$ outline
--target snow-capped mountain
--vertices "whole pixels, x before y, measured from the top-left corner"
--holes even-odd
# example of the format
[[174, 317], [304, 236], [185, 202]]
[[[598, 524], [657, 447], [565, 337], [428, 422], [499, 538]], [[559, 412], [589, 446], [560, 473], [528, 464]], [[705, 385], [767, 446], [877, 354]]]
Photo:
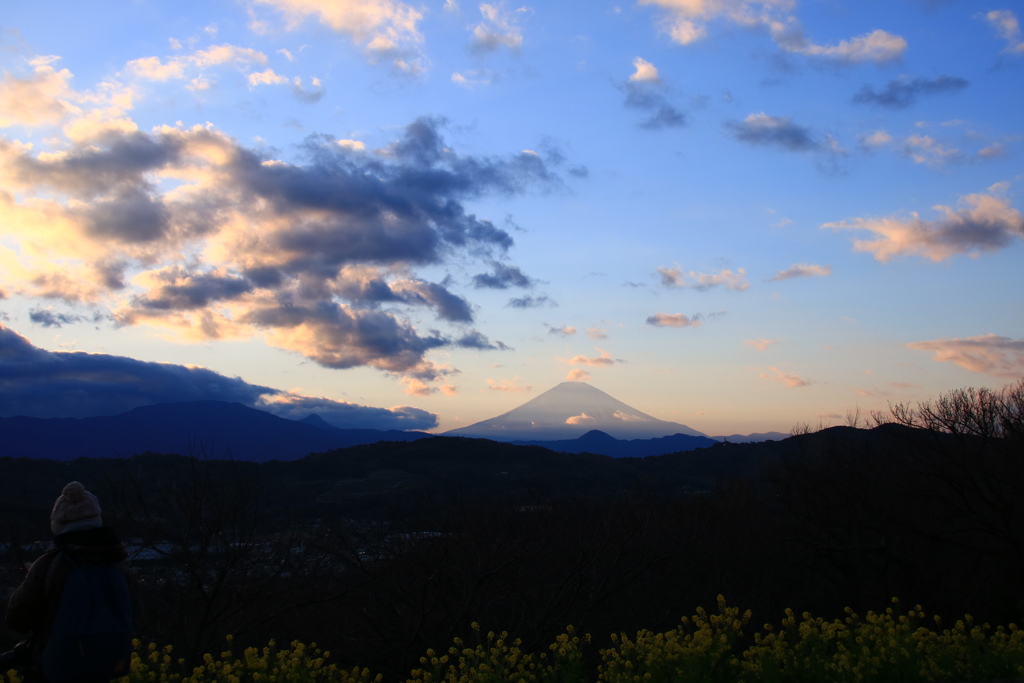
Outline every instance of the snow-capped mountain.
[[501, 441], [574, 439], [592, 430], [599, 430], [618, 439], [647, 439], [679, 434], [707, 436], [683, 424], [658, 419], [644, 413], [583, 382], [563, 382], [520, 406], [499, 416], [447, 432], [443, 436], [463, 436], [484, 438]]

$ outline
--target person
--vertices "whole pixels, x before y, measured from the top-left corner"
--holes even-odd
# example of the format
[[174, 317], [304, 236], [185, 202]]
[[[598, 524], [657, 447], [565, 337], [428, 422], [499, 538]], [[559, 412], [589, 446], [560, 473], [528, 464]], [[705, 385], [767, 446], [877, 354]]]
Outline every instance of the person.
[[54, 622], [64, 587], [74, 566], [112, 565], [124, 576], [126, 581], [130, 581], [125, 546], [112, 528], [103, 525], [102, 514], [98, 499], [79, 482], [74, 481], [67, 484], [53, 506], [51, 517], [51, 530], [54, 534], [54, 546], [31, 564], [23, 581], [10, 595], [6, 615], [7, 624], [14, 630], [29, 636], [19, 645], [22, 649], [19, 657], [11, 653], [17, 659], [26, 660], [25, 682], [44, 681], [42, 656]]

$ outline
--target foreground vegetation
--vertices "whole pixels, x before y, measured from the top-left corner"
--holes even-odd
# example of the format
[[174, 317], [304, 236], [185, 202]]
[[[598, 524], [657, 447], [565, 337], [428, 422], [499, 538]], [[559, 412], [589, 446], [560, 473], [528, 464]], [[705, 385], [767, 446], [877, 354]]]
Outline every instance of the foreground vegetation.
[[[750, 632], [751, 612], [728, 606], [720, 595], [716, 612], [699, 609], [673, 630], [657, 633], [643, 629], [632, 636], [613, 633], [609, 645], [594, 652], [590, 635], [577, 635], [571, 626], [542, 652], [525, 651], [520, 640], [472, 626], [472, 643], [456, 638], [446, 652], [427, 651], [407, 677], [406, 683], [573, 683], [591, 681], [606, 683], [764, 683], [775, 682], [838, 683], [984, 681], [1024, 676], [1024, 633], [1016, 625], [996, 626], [975, 623], [969, 614], [949, 625], [916, 606], [904, 612], [897, 602], [882, 612], [859, 615], [847, 608], [843, 617], [828, 621], [805, 612], [799, 616], [789, 609], [778, 625], [767, 624]], [[329, 662], [330, 652], [296, 641], [281, 649], [272, 641], [263, 648], [250, 647], [236, 655], [230, 636], [225, 650], [216, 655], [206, 654], [199, 665], [189, 666], [168, 646], [136, 644], [130, 675], [119, 680], [123, 683], [167, 682], [174, 683], [239, 683], [243, 681], [351, 683], [382, 683], [384, 677], [365, 668], [343, 668]], [[17, 672], [9, 671], [5, 679], [9, 683], [23, 683]]]

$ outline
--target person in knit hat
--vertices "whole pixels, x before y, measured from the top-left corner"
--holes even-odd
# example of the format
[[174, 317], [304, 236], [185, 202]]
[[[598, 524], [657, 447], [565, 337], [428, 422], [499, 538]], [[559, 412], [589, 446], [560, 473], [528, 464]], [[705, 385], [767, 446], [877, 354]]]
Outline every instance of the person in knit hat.
[[51, 514], [51, 529], [54, 534], [54, 547], [42, 555], [29, 567], [25, 579], [12, 593], [9, 599], [6, 615], [7, 625], [21, 633], [29, 634], [26, 644], [22, 644], [21, 655], [27, 661], [19, 663], [27, 666], [25, 682], [46, 681], [42, 671], [41, 656], [47, 640], [65, 583], [71, 570], [68, 561], [57, 562], [63, 553], [79, 565], [114, 565], [131, 581], [126, 563], [127, 553], [121, 540], [111, 528], [103, 524], [99, 500], [79, 482], [73, 481], [65, 486], [54, 504]]
[[51, 530], [56, 535], [76, 530], [102, 527], [101, 510], [98, 499], [79, 482], [73, 481], [66, 485], [61, 494], [55, 502], [51, 515]]

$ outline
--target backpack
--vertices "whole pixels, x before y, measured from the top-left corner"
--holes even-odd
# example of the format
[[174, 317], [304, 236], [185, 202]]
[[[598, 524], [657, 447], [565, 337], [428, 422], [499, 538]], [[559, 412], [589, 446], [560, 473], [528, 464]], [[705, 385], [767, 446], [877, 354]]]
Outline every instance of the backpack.
[[59, 601], [50, 632], [41, 654], [41, 664], [44, 677], [51, 683], [108, 680], [129, 674], [133, 636], [131, 597], [126, 577], [117, 564], [79, 564], [68, 553], [60, 552], [53, 562], [65, 561], [70, 567]]

